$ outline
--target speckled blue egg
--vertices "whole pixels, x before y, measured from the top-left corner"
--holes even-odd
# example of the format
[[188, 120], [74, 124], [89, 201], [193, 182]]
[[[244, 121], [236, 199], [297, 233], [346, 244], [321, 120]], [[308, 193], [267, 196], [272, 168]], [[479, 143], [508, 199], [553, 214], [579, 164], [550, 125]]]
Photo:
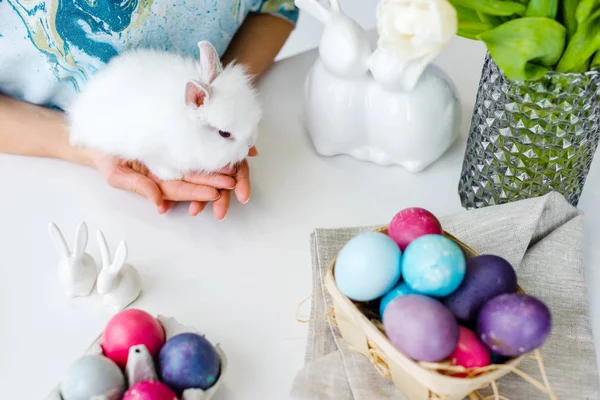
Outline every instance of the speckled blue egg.
[[377, 232], [370, 232], [356, 235], [343, 247], [338, 256], [335, 266], [334, 274], [337, 286], [344, 295], [353, 300], [360, 301], [370, 301], [381, 297], [396, 285], [400, 277], [400, 270], [401, 252], [397, 244], [387, 235]]
[[159, 368], [161, 380], [174, 390], [176, 393], [181, 394], [185, 389], [192, 388], [206, 390], [215, 384], [219, 377], [220, 371], [220, 359], [216, 350], [210, 342], [202, 336], [192, 333], [182, 333], [169, 339], [161, 349], [159, 355]]
[[117, 364], [111, 360], [101, 355], [88, 355], [80, 358], [73, 363], [67, 371], [60, 384], [60, 391], [62, 399], [67, 400], [88, 400], [94, 398], [121, 398], [126, 389], [125, 378]]
[[459, 246], [451, 240], [441, 235], [425, 235], [414, 240], [406, 249], [401, 262], [402, 276], [409, 287], [417, 293], [438, 297], [444, 297], [456, 290], [464, 278], [466, 269], [466, 260]]
[[415, 294], [416, 292], [411, 289], [405, 282], [401, 282], [387, 293], [381, 300], [380, 305], [380, 316], [383, 318], [384, 311], [388, 304], [393, 300], [398, 297], [403, 296], [409, 294]]

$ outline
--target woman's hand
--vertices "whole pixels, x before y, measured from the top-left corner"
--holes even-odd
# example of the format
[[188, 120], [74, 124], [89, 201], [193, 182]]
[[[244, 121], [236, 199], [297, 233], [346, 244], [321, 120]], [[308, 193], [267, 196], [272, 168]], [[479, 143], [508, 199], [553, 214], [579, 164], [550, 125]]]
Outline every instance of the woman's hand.
[[[234, 190], [239, 201], [245, 204], [249, 200], [250, 194], [249, 169], [247, 161], [243, 161], [237, 168], [226, 168], [216, 173], [208, 174], [193, 173], [185, 175], [182, 180], [175, 181], [162, 181], [155, 176], [143, 165], [137, 162], [126, 161], [113, 156], [109, 156], [89, 151], [89, 157], [92, 163], [104, 177], [108, 184], [116, 188], [128, 191], [145, 197], [157, 206], [158, 212], [162, 214], [168, 211], [176, 202], [185, 201], [191, 201], [189, 208], [189, 214], [196, 217], [205, 207], [208, 202], [213, 201], [213, 213], [216, 219], [221, 220], [225, 218], [230, 202], [230, 191]], [[254, 156], [258, 154], [255, 148], [249, 150], [249, 156]]]

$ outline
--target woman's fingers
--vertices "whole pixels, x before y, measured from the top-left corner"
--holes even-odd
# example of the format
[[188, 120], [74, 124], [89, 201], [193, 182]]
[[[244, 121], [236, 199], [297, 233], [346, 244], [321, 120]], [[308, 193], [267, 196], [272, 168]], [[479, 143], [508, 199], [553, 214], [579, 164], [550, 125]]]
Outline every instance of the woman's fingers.
[[191, 183], [183, 181], [164, 181], [158, 183], [159, 187], [162, 192], [165, 199], [175, 201], [196, 201], [203, 202], [216, 200], [220, 197], [218, 190], [213, 187]]
[[230, 190], [220, 190], [220, 198], [213, 203], [213, 214], [216, 219], [220, 221], [224, 219], [227, 213], [229, 207], [230, 201]]
[[163, 204], [163, 195], [159, 187], [152, 179], [125, 166], [118, 166], [106, 177], [108, 184], [116, 188], [129, 191], [143, 196], [159, 207]]
[[165, 200], [163, 203], [163, 204], [158, 207], [158, 213], [162, 215], [163, 214], [164, 214], [172, 208], [175, 204], [175, 202], [169, 200]]
[[207, 204], [206, 202], [201, 202], [193, 201], [190, 203], [189, 210], [189, 215], [193, 216], [197, 216], [203, 211]]
[[237, 180], [237, 184], [235, 188], [235, 193], [237, 198], [242, 204], [246, 204], [250, 198], [250, 191], [249, 168], [248, 164], [245, 160], [238, 166], [238, 172], [236, 176]]
[[[235, 177], [224, 174], [219, 173], [211, 174], [201, 174], [196, 173], [192, 174], [188, 174], [184, 176], [183, 180], [190, 183], [204, 185], [213, 187], [219, 189], [232, 189], [236, 186], [236, 182]], [[231, 172], [236, 172], [233, 168]]]

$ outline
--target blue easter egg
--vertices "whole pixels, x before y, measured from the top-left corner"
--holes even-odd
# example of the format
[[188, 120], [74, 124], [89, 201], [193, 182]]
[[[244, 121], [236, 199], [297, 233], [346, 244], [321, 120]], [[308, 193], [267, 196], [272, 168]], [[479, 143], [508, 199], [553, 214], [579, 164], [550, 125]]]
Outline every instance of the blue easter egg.
[[194, 333], [183, 333], [169, 338], [159, 352], [159, 368], [161, 380], [179, 394], [189, 388], [193, 388], [205, 390], [214, 385], [219, 377], [220, 371], [220, 358], [216, 350], [210, 342], [204, 337]]
[[111, 360], [101, 355], [88, 355], [80, 358], [73, 363], [67, 371], [60, 384], [60, 391], [62, 399], [67, 400], [86, 400], [94, 398], [121, 398], [126, 389], [125, 378], [117, 364]]
[[353, 300], [360, 301], [369, 301], [379, 298], [389, 291], [398, 281], [400, 277], [400, 268], [401, 252], [397, 244], [388, 236], [382, 233], [374, 232], [367, 232], [359, 235], [351, 239], [341, 250], [336, 261], [334, 273], [337, 286], [344, 295]]
[[388, 304], [393, 300], [398, 297], [403, 296], [409, 294], [415, 294], [416, 292], [411, 289], [405, 282], [402, 282], [392, 289], [381, 299], [380, 306], [380, 316], [383, 317], [384, 311]]
[[465, 276], [466, 266], [466, 260], [459, 246], [451, 240], [441, 235], [425, 235], [411, 242], [406, 249], [401, 261], [402, 276], [409, 287], [418, 293], [439, 297], [447, 296], [457, 289]]

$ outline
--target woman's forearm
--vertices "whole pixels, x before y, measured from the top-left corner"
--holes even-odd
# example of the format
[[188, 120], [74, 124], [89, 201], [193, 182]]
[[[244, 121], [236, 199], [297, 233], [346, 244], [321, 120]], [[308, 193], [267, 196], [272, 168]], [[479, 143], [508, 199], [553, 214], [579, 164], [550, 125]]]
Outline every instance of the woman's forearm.
[[42, 157], [57, 158], [83, 165], [90, 165], [90, 161], [83, 150], [70, 146], [68, 138], [68, 128], [64, 118], [63, 113], [43, 107], [34, 105], [16, 100], [9, 97], [0, 95], [0, 153]]
[[287, 40], [294, 27], [290, 22], [278, 17], [266, 14], [249, 14], [246, 19], [234, 37], [223, 58], [224, 65], [234, 61], [246, 65], [249, 72], [257, 78], [265, 72], [273, 63], [275, 58]]

